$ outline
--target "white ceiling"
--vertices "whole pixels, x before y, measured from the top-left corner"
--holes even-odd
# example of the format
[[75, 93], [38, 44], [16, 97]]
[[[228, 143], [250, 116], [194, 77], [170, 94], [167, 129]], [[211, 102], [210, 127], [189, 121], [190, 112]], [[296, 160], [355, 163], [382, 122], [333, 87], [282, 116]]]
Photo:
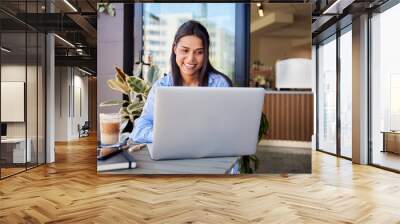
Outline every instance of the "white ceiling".
[[311, 37], [311, 5], [306, 3], [264, 3], [262, 4], [264, 11], [264, 17], [260, 17], [258, 13], [258, 8], [255, 3], [252, 3], [251, 8], [251, 23], [264, 19], [269, 15], [274, 13], [279, 14], [293, 15], [293, 22], [282, 23], [277, 26], [276, 24], [270, 24], [262, 29], [252, 34], [252, 35], [268, 37], [277, 37], [298, 38], [302, 38]]

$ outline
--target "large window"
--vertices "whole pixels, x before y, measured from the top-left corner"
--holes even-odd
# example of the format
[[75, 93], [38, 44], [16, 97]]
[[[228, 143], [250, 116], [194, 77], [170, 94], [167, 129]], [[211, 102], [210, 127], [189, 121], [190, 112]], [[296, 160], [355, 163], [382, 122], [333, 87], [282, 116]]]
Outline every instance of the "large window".
[[340, 41], [340, 144], [340, 155], [350, 158], [352, 157], [352, 37], [351, 26], [344, 29], [339, 39]]
[[336, 41], [335, 36], [333, 36], [319, 45], [318, 50], [318, 98], [317, 106], [318, 108], [318, 149], [332, 153], [336, 153], [336, 91]]
[[378, 165], [393, 169], [400, 170], [400, 102], [399, 98], [400, 94], [400, 65], [399, 61], [400, 43], [400, 33], [396, 28], [400, 19], [400, 3], [382, 13], [376, 14], [372, 17], [371, 22], [372, 45], [371, 54], [372, 63], [371, 64], [372, 69], [371, 78], [371, 115], [372, 159], [372, 163]]
[[170, 57], [173, 39], [178, 27], [186, 21], [192, 19], [199, 21], [207, 28], [210, 36], [210, 59], [215, 68], [229, 76], [233, 80], [234, 75], [235, 49], [235, 4], [229, 3], [176, 3], [172, 4], [152, 3], [145, 3], [143, 9], [143, 45], [145, 61], [147, 57], [151, 55], [153, 63], [160, 67], [162, 72], [166, 73], [170, 73]]
[[318, 137], [317, 141], [319, 150], [331, 153], [346, 158], [352, 158], [352, 25], [350, 24], [338, 32], [320, 43], [318, 46], [317, 56], [318, 78], [318, 95], [317, 99], [318, 119]]

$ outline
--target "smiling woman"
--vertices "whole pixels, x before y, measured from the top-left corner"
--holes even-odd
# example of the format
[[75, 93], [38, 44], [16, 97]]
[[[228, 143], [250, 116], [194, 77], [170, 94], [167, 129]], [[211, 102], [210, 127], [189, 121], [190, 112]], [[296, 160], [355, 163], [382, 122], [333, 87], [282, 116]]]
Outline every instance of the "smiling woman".
[[210, 42], [212, 43], [209, 47], [209, 56], [210, 61], [214, 67], [228, 76], [235, 82], [236, 77], [235, 56], [236, 48], [235, 44], [236, 34], [236, 25], [238, 19], [236, 14], [236, 8], [241, 7], [240, 5], [233, 3], [170, 3], [166, 4], [162, 3], [145, 3], [143, 6], [143, 48], [144, 60], [151, 55], [154, 63], [159, 66], [160, 70], [166, 73], [171, 72], [170, 53], [174, 40], [174, 36], [180, 25], [189, 20], [195, 20], [200, 22], [208, 31]]
[[183, 85], [188, 86], [209, 86], [208, 80], [210, 73], [215, 73], [221, 75], [229, 84], [231, 87], [231, 80], [223, 74], [215, 69], [211, 64], [209, 57], [210, 38], [207, 29], [197, 21], [191, 20], [181, 25], [176, 33], [173, 44], [173, 47], [170, 59], [171, 67], [171, 71], [175, 86], [179, 86]]
[[173, 41], [170, 59], [171, 67], [171, 73], [155, 82], [149, 94], [141, 115], [135, 122], [134, 129], [130, 137], [134, 142], [141, 143], [151, 143], [153, 140], [153, 114], [155, 91], [159, 86], [197, 86], [220, 87], [228, 87], [232, 86], [231, 80], [225, 75], [214, 68], [211, 64], [209, 58], [209, 54], [210, 38], [207, 29], [200, 23], [193, 20], [189, 20], [180, 26], [177, 31]]

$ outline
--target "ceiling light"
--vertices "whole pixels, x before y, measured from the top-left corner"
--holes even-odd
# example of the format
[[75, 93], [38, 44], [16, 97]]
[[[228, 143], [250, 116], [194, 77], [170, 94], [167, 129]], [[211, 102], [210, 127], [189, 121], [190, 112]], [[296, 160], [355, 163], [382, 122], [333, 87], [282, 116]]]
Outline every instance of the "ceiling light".
[[256, 5], [258, 6], [256, 7], [260, 7], [262, 5], [259, 1]]
[[1, 47], [1, 51], [3, 51], [7, 53], [10, 53], [12, 51], [4, 47]]
[[260, 17], [263, 17], [264, 16], [264, 12], [262, 7], [261, 6], [258, 10], [258, 13]]
[[64, 1], [74, 12], [78, 12], [78, 10], [69, 2], [67, 1], [69, 0], [64, 0]]
[[84, 73], [90, 76], [93, 75], [91, 73], [78, 67], [78, 71], [79, 70]]
[[75, 48], [75, 45], [74, 45], [70, 42], [60, 36], [56, 34], [53, 35], [68, 45], [73, 48]]

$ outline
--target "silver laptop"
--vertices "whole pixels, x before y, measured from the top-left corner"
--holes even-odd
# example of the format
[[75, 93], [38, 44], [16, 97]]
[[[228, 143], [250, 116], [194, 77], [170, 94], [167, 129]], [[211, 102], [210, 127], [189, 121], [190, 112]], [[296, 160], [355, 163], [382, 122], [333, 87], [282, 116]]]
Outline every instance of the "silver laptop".
[[261, 88], [219, 88], [197, 87], [158, 87], [156, 91], [154, 108], [153, 135], [153, 143], [148, 145], [151, 158], [155, 160], [168, 159], [177, 159], [211, 157], [233, 156], [250, 155], [255, 153], [258, 139], [258, 133], [261, 115], [263, 107], [265, 91]]

